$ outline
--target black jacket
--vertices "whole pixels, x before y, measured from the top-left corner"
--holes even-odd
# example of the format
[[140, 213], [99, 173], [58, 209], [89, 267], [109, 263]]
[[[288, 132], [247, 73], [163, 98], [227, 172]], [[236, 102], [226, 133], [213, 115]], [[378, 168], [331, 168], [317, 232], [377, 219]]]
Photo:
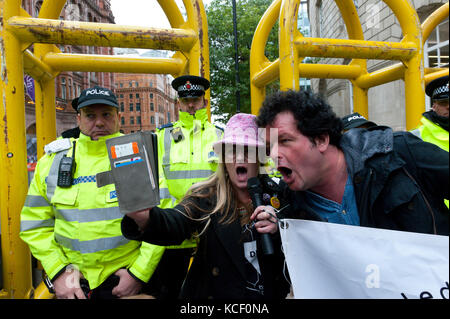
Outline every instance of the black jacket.
[[[181, 290], [180, 299], [235, 299], [248, 300], [252, 298], [245, 287], [246, 277], [244, 249], [241, 240], [241, 226], [239, 220], [229, 224], [219, 223], [220, 216], [215, 214], [211, 216], [210, 224], [200, 238], [194, 260]], [[206, 222], [192, 221], [176, 210], [184, 211], [183, 206], [179, 205], [172, 209], [153, 208], [150, 213], [150, 221], [148, 227], [143, 234], [139, 233], [133, 220], [126, 216], [122, 221], [122, 231], [125, 237], [164, 246], [181, 244], [183, 240], [190, 238], [192, 234], [201, 232]], [[260, 255], [261, 248], [257, 248], [258, 259], [264, 284], [265, 299], [271, 300], [276, 299], [284, 299], [289, 292], [289, 284], [283, 274], [284, 258], [281, 251], [281, 239], [277, 235], [272, 237], [276, 253], [268, 257]], [[211, 212], [215, 202], [213, 197], [194, 201], [201, 208]], [[199, 217], [205, 214], [197, 210], [194, 217]]]
[[[449, 235], [449, 211], [443, 200], [449, 198], [449, 154], [433, 144], [425, 142], [408, 132], [393, 132], [389, 127], [377, 127], [369, 129], [353, 129], [344, 134], [341, 140], [340, 146], [344, 153], [348, 172], [353, 182], [361, 226], [434, 234]], [[304, 193], [288, 191], [288, 194], [300, 212], [308, 209], [302, 200]], [[295, 214], [287, 217], [302, 217]]]

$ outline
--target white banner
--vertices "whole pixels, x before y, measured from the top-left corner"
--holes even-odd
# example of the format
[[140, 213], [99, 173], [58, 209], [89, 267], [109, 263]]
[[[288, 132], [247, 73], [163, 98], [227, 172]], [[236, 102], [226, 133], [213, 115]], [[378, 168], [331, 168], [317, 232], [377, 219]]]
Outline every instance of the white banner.
[[385, 299], [408, 298], [420, 298], [449, 299], [449, 237], [371, 228], [301, 220], [285, 219], [280, 224], [282, 241], [295, 298], [343, 298], [381, 298]]

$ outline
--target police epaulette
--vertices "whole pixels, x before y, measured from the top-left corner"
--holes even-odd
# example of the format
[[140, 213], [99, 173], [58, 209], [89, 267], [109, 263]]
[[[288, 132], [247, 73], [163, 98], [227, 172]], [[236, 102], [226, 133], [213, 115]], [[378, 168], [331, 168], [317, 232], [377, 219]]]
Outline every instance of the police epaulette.
[[223, 132], [225, 130], [223, 128], [216, 125], [215, 126], [215, 127]]
[[65, 150], [70, 149], [72, 146], [70, 138], [65, 138], [63, 139], [58, 139], [44, 146], [44, 151], [46, 154], [50, 154], [59, 152]]
[[159, 130], [166, 128], [173, 127], [174, 124], [173, 123], [170, 123], [163, 125], [157, 128]]

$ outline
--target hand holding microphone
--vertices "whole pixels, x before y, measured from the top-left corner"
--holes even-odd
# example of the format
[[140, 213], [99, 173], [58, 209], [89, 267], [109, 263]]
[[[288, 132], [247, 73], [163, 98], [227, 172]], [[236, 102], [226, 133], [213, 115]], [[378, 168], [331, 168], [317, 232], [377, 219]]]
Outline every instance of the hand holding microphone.
[[[248, 179], [247, 184], [248, 191], [252, 199], [253, 207], [257, 208], [252, 215], [252, 219], [256, 217], [265, 207], [259, 208], [259, 206], [263, 206], [262, 195], [262, 187], [260, 181], [258, 177], [253, 177]], [[274, 251], [273, 244], [270, 235], [267, 233], [260, 233], [261, 246], [263, 251], [263, 255], [273, 255]]]

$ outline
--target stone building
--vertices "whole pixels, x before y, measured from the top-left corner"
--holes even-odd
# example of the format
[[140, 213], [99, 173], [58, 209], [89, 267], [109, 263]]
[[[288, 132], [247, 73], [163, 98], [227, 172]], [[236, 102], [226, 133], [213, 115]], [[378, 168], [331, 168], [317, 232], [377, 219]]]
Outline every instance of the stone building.
[[[405, 92], [403, 79], [369, 89], [368, 93], [369, 105], [369, 119], [375, 123], [389, 126], [396, 130], [402, 130], [406, 129], [405, 110]], [[354, 0], [362, 26], [365, 40], [378, 41], [400, 42], [403, 37], [401, 28], [396, 17], [390, 9], [383, 1], [375, 0]], [[348, 39], [346, 28], [340, 13], [334, 1], [330, 0], [308, 0], [309, 17], [311, 28], [311, 37], [343, 39]], [[339, 117], [353, 112], [352, 90], [350, 81], [338, 79], [311, 79], [312, 91], [321, 93], [333, 107]], [[430, 36], [424, 47], [425, 57], [424, 67], [448, 67], [449, 28], [448, 18], [440, 24]], [[421, 23], [435, 10], [448, 1], [442, 0], [411, 0], [418, 14]], [[390, 60], [367, 60], [368, 73], [399, 62]], [[321, 58], [317, 63], [342, 64], [348, 64], [350, 59], [335, 59]], [[429, 107], [429, 102], [427, 98], [427, 110]]]
[[167, 75], [155, 74], [135, 74], [117, 73], [115, 76], [115, 93], [118, 99], [121, 115], [121, 130], [125, 133], [131, 133], [142, 130], [155, 132], [155, 128], [178, 120], [178, 109], [175, 104], [176, 98], [176, 92], [171, 86], [171, 77]]

